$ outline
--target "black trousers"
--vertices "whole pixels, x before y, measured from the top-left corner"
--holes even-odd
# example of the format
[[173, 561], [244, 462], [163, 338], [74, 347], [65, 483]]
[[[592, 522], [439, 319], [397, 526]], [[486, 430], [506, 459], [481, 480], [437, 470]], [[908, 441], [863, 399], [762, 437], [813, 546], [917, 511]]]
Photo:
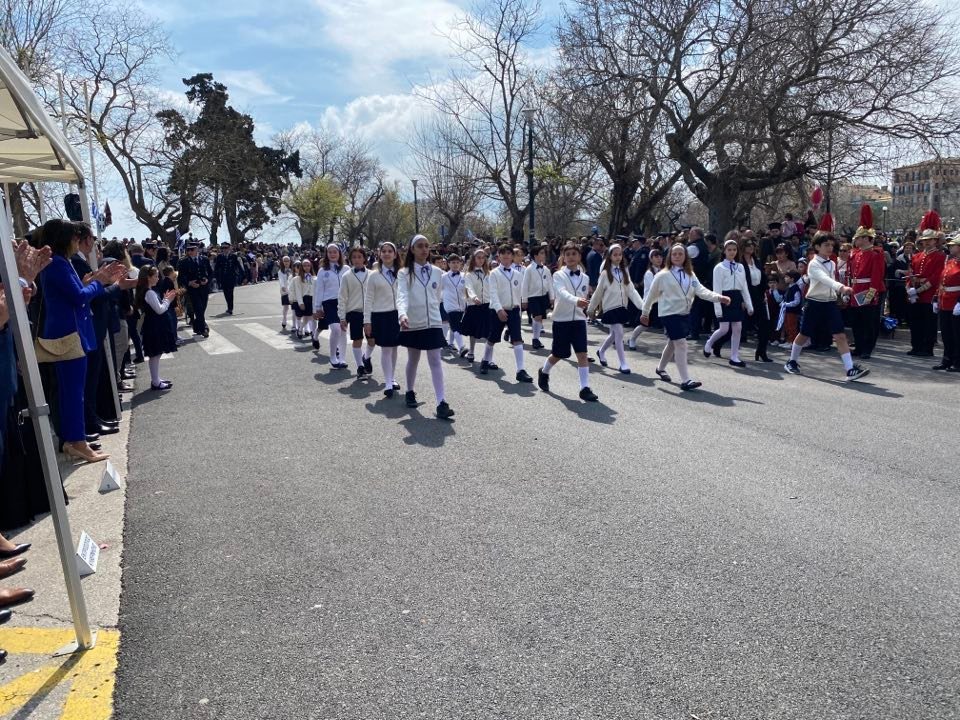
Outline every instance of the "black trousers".
[[223, 285], [223, 292], [227, 308], [227, 312], [232, 313], [234, 306], [234, 293], [235, 285]]
[[940, 310], [939, 315], [939, 322], [944, 351], [943, 356], [943, 360], [944, 364], [949, 364], [956, 368], [960, 368], [960, 316], [954, 316], [952, 312]]
[[143, 351], [142, 340], [137, 328], [138, 322], [138, 315], [135, 313], [125, 318], [129, 336], [133, 344], [135, 352], [135, 357], [142, 360], [144, 356]]
[[908, 320], [910, 327], [911, 347], [914, 352], [932, 356], [936, 341], [937, 331], [937, 316], [933, 313], [932, 304], [916, 302], [908, 306]]
[[880, 319], [880, 304], [860, 307], [852, 307], [848, 309], [848, 316], [853, 335], [856, 350], [859, 355], [870, 355], [875, 349], [879, 333]]
[[[205, 314], [208, 301], [208, 293], [206, 288], [188, 288], [188, 296], [192, 306], [193, 320], [192, 325], [194, 333], [199, 334], [203, 333], [207, 327], [205, 318]], [[230, 305], [232, 310], [232, 296]]]
[[87, 358], [84, 391], [84, 418], [88, 434], [100, 424], [100, 418], [97, 412], [98, 400], [98, 392], [103, 360], [103, 349], [99, 348], [87, 353]]

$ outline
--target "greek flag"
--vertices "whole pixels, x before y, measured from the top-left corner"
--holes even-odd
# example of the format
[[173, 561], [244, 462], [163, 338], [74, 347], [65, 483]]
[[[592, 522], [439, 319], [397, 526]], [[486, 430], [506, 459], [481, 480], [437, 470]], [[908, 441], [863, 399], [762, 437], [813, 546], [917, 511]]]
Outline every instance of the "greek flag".
[[95, 201], [91, 202], [91, 217], [99, 233], [105, 229], [104, 219]]
[[175, 234], [176, 248], [178, 252], [183, 253], [185, 246], [185, 239], [181, 234], [178, 227], [175, 230]]

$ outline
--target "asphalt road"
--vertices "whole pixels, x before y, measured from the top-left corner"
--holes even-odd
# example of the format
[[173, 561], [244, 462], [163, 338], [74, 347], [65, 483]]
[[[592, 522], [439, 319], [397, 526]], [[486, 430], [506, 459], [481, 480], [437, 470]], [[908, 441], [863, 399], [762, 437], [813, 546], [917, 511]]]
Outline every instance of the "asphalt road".
[[[592, 367], [598, 405], [579, 402], [575, 369], [563, 364], [552, 375], [553, 396], [514, 383], [510, 352], [499, 348], [496, 361], [509, 372], [476, 377], [461, 361], [446, 360], [449, 400], [457, 414], [454, 424], [434, 420], [428, 375], [422, 367], [420, 412], [383, 398], [379, 385], [329, 370], [325, 349], [275, 347], [240, 326], [256, 323], [279, 333], [279, 293], [276, 283], [238, 289], [235, 317], [213, 317], [212, 328], [238, 350], [212, 356], [192, 342], [161, 368], [175, 388], [163, 397], [144, 392], [135, 399], [130, 444], [116, 718], [127, 720], [182, 718], [354, 720], [417, 718], [636, 719], [923, 719], [960, 717], [960, 494], [957, 447], [959, 377], [935, 374], [888, 342], [878, 350], [866, 383], [842, 384], [837, 356], [803, 356], [804, 377], [787, 376], [779, 364], [738, 371], [697, 354], [693, 371], [705, 388], [686, 394], [652, 376], [661, 339], [645, 335], [629, 377]], [[214, 295], [211, 315], [224, 308]]]

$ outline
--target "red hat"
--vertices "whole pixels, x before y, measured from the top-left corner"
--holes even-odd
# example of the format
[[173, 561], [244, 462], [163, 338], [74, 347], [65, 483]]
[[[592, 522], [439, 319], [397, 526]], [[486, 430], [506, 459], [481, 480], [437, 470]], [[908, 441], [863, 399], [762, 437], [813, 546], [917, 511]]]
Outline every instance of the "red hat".
[[942, 223], [939, 214], [934, 210], [929, 210], [923, 217], [919, 228], [921, 231], [929, 230], [940, 231]]
[[874, 238], [876, 234], [873, 228], [873, 217], [872, 208], [869, 204], [865, 203], [861, 206], [859, 226], [853, 237], [867, 237]]
[[819, 224], [818, 229], [820, 231], [828, 232], [832, 232], [834, 227], [834, 223], [832, 215], [829, 213], [824, 213]]

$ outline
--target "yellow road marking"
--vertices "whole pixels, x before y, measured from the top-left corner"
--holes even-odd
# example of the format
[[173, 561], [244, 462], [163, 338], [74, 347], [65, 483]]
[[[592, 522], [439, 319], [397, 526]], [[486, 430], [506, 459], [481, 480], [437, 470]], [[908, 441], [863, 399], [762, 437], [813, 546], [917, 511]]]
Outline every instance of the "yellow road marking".
[[[61, 720], [109, 720], [111, 715], [119, 637], [117, 630], [100, 630], [97, 635], [97, 644], [92, 650], [59, 658], [0, 687], [0, 716], [22, 708], [33, 700], [41, 700], [61, 685], [69, 685], [70, 689], [60, 716]], [[12, 655], [49, 655], [76, 639], [72, 630], [37, 628], [0, 628], [0, 646]]]

